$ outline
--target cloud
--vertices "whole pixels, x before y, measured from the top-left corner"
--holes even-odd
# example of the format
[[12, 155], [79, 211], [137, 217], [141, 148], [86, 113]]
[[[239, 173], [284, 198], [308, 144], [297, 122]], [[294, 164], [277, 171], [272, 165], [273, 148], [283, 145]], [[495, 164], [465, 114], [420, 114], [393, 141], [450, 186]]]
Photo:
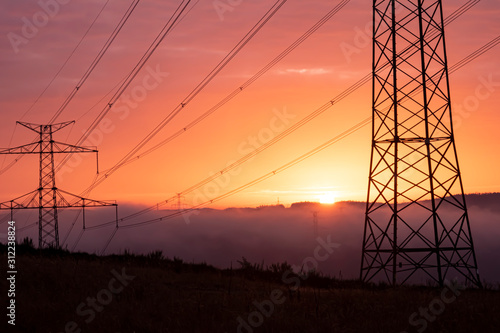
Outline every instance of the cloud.
[[309, 68], [295, 69], [291, 68], [293, 69], [287, 69], [283, 71], [283, 70], [278, 71], [278, 73], [282, 75], [285, 74], [291, 74], [310, 75], [322, 75], [331, 73], [331, 70], [329, 70], [322, 68]]

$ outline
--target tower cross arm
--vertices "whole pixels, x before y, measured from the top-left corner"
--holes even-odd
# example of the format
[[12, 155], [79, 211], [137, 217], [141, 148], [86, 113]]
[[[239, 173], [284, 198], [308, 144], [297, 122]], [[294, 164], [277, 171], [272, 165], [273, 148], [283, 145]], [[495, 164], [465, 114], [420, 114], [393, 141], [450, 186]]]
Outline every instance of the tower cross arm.
[[39, 152], [38, 147], [39, 149], [40, 144], [39, 142], [35, 142], [33, 143], [27, 144], [16, 147], [10, 148], [0, 148], [0, 154], [38, 154]]
[[78, 146], [54, 141], [53, 144], [53, 153], [97, 153], [98, 151], [96, 147], [86, 146]]
[[[59, 142], [53, 141], [53, 153], [97, 153], [98, 151], [96, 147], [82, 146], [78, 146]], [[30, 144], [22, 145], [17, 147], [7, 148], [0, 148], [0, 154], [8, 154], [12, 155], [17, 154], [40, 154], [40, 142], [35, 142]]]
[[38, 190], [35, 190], [23, 195], [13, 199], [9, 201], [1, 202], [0, 205], [0, 210], [20, 209], [35, 208], [39, 208], [38, 194]]
[[25, 122], [17, 121], [16, 123], [37, 133], [41, 133], [49, 131], [53, 133], [58, 131], [74, 123], [76, 122], [74, 121], [70, 121], [54, 124], [48, 124], [46, 125], [29, 123]]

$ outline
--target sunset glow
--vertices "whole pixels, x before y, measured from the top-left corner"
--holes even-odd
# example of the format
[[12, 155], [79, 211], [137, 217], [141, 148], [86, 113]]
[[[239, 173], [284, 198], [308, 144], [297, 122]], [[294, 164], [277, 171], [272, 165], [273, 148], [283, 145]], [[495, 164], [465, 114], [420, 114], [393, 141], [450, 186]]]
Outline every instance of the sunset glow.
[[321, 204], [332, 204], [336, 202], [336, 200], [335, 196], [333, 192], [326, 192], [320, 196], [319, 200]]
[[[92, 190], [91, 198], [129, 203], [154, 205], [182, 194], [182, 205], [187, 206], [207, 202], [213, 207], [252, 206], [276, 203], [278, 195], [287, 206], [296, 201], [312, 199], [324, 203], [347, 200], [365, 200], [370, 158], [370, 125], [364, 127], [298, 164], [221, 200], [212, 200], [265, 175], [332, 139], [371, 115], [371, 89], [368, 83], [346, 96], [343, 92], [371, 72], [370, 24], [373, 10], [365, 1], [353, 0], [295, 49], [247, 87], [245, 83], [297, 40], [335, 6], [337, 2], [289, 0], [229, 64], [148, 143]], [[77, 84], [128, 7], [127, 2], [110, 2], [79, 47], [49, 87], [47, 85], [62, 66], [106, 1], [70, 2], [60, 6], [57, 14], [25, 38], [22, 16], [31, 20], [44, 10], [34, 2], [5, 2], [2, 17], [0, 108], [3, 112], [0, 127], [0, 147], [16, 147], [32, 141], [35, 135], [15, 123], [19, 121], [41, 124], [48, 122]], [[215, 10], [212, 1], [198, 3], [172, 30], [98, 126], [81, 145], [98, 147], [100, 172], [111, 169], [183, 101], [186, 97], [271, 7], [272, 1], [242, 1], [225, 11]], [[496, 143], [500, 141], [498, 106], [500, 102], [498, 46], [450, 75], [457, 147], [465, 193], [500, 191], [499, 158]], [[54, 140], [74, 145], [107, 105], [114, 88], [135, 65], [175, 9], [175, 2], [153, 0], [140, 3], [96, 68], [56, 122], [76, 120], [75, 124], [55, 134]], [[448, 59], [451, 67], [498, 35], [500, 9], [497, 1], [482, 1], [447, 26]], [[6, 201], [32, 191], [38, 186], [37, 157], [4, 155], [0, 164], [0, 201]], [[81, 154], [70, 159], [57, 175], [57, 187], [73, 193], [80, 193], [93, 183], [95, 172], [95, 155]], [[274, 144], [269, 143], [333, 99], [335, 104]], [[445, 16], [451, 15], [463, 2], [449, 1], [444, 3]], [[218, 109], [191, 127], [187, 126], [216, 105]], [[246, 162], [226, 172], [220, 172], [242, 157]], [[317, 186], [339, 189], [334, 195], [316, 190]], [[193, 185], [218, 174], [212, 181], [192, 190]], [[313, 193], [292, 195], [293, 190], [309, 188]], [[267, 144], [267, 148], [250, 158], [244, 157]], [[168, 141], [150, 154], [140, 155], [164, 141]], [[235, 97], [221, 104], [235, 90]], [[56, 164], [61, 163], [61, 156], [56, 156]]]
[[494, 332], [500, 325], [500, 241], [500, 0], [146, 0], [33, 0], [3, 1], [0, 16], [0, 254], [7, 277], [0, 285], [11, 332], [302, 332], [396, 332], [431, 331]]

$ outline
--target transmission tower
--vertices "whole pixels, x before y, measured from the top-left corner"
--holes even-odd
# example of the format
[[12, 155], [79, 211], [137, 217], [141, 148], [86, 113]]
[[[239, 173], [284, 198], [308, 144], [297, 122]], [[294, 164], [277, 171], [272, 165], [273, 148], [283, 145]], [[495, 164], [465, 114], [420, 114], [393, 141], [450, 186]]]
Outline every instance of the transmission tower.
[[445, 280], [458, 278], [476, 286], [481, 286], [456, 150], [453, 132], [447, 59], [441, 0], [373, 0], [373, 63], [372, 148], [361, 266], [361, 279], [365, 281], [385, 281], [394, 285], [405, 283], [412, 277], [434, 281], [442, 286]]
[[316, 240], [319, 234], [318, 231], [318, 211], [313, 211], [313, 231], [314, 239]]
[[[11, 216], [16, 209], [39, 209], [38, 223], [39, 231], [39, 247], [59, 247], [58, 216], [58, 209], [67, 208], [79, 208], [105, 206], [113, 206], [117, 207], [117, 204], [103, 201], [98, 201], [81, 197], [59, 189], [56, 187], [56, 183], [54, 167], [54, 154], [71, 153], [98, 153], [96, 149], [71, 145], [59, 142], [53, 140], [52, 134], [75, 122], [73, 121], [55, 124], [41, 125], [22, 122], [17, 123], [35, 132], [39, 135], [39, 141], [17, 147], [0, 150], [0, 154], [39, 154], [39, 188], [24, 195], [7, 202], [0, 203], [0, 210], [11, 210]], [[85, 227], [85, 221], [84, 219], [83, 224]], [[85, 219], [85, 213], [84, 212], [83, 217]]]
[[183, 202], [185, 198], [183, 194], [182, 196], [182, 193], [176, 193], [177, 201], [171, 205], [172, 209], [181, 210], [182, 210], [185, 205]]

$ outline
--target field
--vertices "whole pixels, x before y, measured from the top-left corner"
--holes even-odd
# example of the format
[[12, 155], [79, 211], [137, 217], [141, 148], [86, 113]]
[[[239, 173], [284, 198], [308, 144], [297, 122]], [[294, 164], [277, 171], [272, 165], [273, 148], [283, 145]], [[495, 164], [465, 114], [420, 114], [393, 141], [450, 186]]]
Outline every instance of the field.
[[[39, 251], [25, 245], [18, 245], [16, 261], [18, 271], [15, 290], [16, 310], [16, 326], [8, 325], [4, 314], [1, 332], [130, 332], [145, 333], [178, 332], [402, 332], [497, 332], [500, 325], [500, 292], [493, 290], [464, 290], [459, 286], [435, 288], [421, 286], [392, 288], [384, 285], [363, 285], [357, 281], [341, 281], [312, 273], [306, 276], [292, 273], [286, 263], [267, 266], [252, 264], [243, 258], [234, 269], [220, 270], [205, 264], [186, 263], [179, 259], [165, 259], [160, 251], [144, 256], [136, 256], [129, 253], [104, 257], [50, 249]], [[8, 288], [7, 279], [2, 278], [0, 283], [3, 300]], [[6, 248], [1, 245], [1, 262], [7, 262]], [[4, 310], [8, 305], [3, 301]]]

